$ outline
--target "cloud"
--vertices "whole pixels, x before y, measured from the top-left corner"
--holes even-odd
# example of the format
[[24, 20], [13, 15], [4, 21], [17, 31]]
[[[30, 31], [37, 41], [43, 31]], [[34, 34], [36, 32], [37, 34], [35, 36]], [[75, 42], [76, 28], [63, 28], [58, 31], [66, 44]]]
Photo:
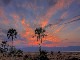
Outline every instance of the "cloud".
[[9, 5], [10, 4], [12, 0], [0, 0], [0, 5], [5, 6]]
[[[68, 17], [70, 13], [67, 13], [69, 12], [65, 9], [68, 9], [70, 7], [74, 0], [34, 0], [36, 1], [30, 0], [13, 0], [15, 1], [9, 0], [1, 0], [0, 4], [2, 2], [3, 2], [2, 4], [5, 5], [3, 4], [7, 5], [5, 9], [1, 4], [0, 8], [0, 28], [9, 29], [7, 28], [12, 28], [12, 27], [16, 29], [18, 32], [21, 38], [20, 38], [14, 41], [14, 45], [20, 45], [22, 44], [26, 46], [33, 46], [31, 45], [35, 46], [39, 44], [40, 42], [41, 41], [37, 42], [36, 40], [38, 39], [36, 37], [32, 38], [33, 35], [34, 37], [34, 33], [36, 32], [34, 32], [35, 28], [37, 28], [39, 26], [43, 27], [43, 28], [50, 23], [50, 22], [54, 24], [56, 22], [58, 22], [58, 24], [61, 22], [65, 22], [72, 21], [70, 22], [76, 21], [74, 20], [80, 18], [80, 16], [75, 17], [71, 19], [64, 21], [66, 20], [62, 20]], [[56, 36], [63, 30], [64, 26], [67, 33], [67, 29], [68, 30], [66, 25], [54, 25], [52, 29], [52, 27], [48, 29], [47, 28], [45, 33], [49, 35], [47, 36], [44, 38], [43, 37], [43, 42], [42, 46], [49, 46], [47, 47], [53, 46], [57, 46], [61, 45], [59, 46], [63, 45], [61, 44], [61, 40], [60, 36]], [[57, 18], [58, 13], [57, 15], [58, 12], [59, 14], [60, 15], [58, 20], [54, 19]], [[22, 38], [26, 38], [25, 39], [24, 41], [20, 39]], [[65, 46], [68, 45], [67, 42]], [[59, 12], [64, 11], [61, 13]], [[54, 15], [55, 15], [57, 16], [54, 17]], [[72, 34], [74, 32], [73, 30]], [[0, 33], [3, 34], [3, 32]], [[67, 26], [70, 27], [72, 26]], [[52, 18], [53, 16], [54, 18]], [[69, 32], [71, 32], [70, 30]], [[51, 20], [52, 19], [52, 22]]]
[[[62, 0], [58, 0], [56, 4], [48, 9], [45, 15], [41, 17], [43, 18], [39, 19], [42, 21], [39, 23], [45, 23], [43, 24], [45, 25], [41, 24], [42, 27], [46, 26], [53, 15], [54, 15], [60, 10], [64, 8], [68, 8], [66, 7], [69, 6], [73, 1], [66, 0], [68, 1]], [[61, 17], [60, 19], [65, 18], [67, 14], [66, 11]], [[67, 2], [67, 3], [66, 4], [66, 2]]]
[[53, 42], [51, 41], [46, 41], [43, 43], [48, 44], [53, 44]]
[[61, 15], [60, 19], [63, 19], [67, 17], [68, 16], [68, 12], [67, 11], [65, 12]]
[[58, 33], [59, 32], [63, 29], [65, 25], [60, 26], [56, 31], [55, 29], [54, 33]]
[[5, 5], [6, 3], [6, 5], [10, 3], [12, 1], [10, 0], [2, 0]]

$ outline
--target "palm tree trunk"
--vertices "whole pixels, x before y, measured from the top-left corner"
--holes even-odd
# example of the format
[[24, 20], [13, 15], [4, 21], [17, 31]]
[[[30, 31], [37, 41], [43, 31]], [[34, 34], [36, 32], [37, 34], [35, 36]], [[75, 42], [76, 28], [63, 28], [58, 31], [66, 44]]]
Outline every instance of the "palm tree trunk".
[[[14, 51], [13, 44], [13, 35], [12, 38], [12, 53]], [[14, 60], [14, 52], [12, 55], [12, 60]]]
[[42, 37], [41, 39], [41, 44], [42, 42]]
[[12, 37], [12, 48], [13, 46], [13, 35]]
[[38, 45], [40, 45], [39, 48], [39, 52], [41, 55], [41, 44]]

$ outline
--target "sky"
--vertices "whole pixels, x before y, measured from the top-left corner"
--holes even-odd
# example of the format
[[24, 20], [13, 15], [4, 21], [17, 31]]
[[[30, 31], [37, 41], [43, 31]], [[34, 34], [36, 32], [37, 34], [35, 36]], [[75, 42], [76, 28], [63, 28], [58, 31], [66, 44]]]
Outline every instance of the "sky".
[[[40, 41], [39, 40], [38, 42], [36, 37], [33, 38], [31, 37], [35, 35], [34, 30], [38, 27], [43, 27], [43, 28], [48, 25], [51, 24], [53, 25], [44, 29], [47, 31], [44, 33], [48, 35], [42, 39], [43, 41], [44, 42], [40, 45], [47, 47], [53, 47], [57, 46], [58, 47], [75, 46], [80, 46], [80, 20], [76, 21], [74, 20], [80, 19], [80, 0], [0, 0], [0, 44], [2, 40], [7, 40], [10, 45], [12, 42], [11, 37], [9, 40], [7, 37], [7, 31], [11, 28], [12, 28], [16, 29], [18, 33], [17, 38], [18, 39], [14, 38], [14, 46], [22, 48], [24, 47], [28, 47], [39, 46]], [[71, 23], [66, 23], [69, 22], [71, 21], [75, 21]]]

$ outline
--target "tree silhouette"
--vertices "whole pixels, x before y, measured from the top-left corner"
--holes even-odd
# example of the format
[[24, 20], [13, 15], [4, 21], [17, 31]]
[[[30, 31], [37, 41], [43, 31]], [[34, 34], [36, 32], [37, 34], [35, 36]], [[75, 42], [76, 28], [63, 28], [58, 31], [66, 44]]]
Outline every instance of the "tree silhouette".
[[53, 51], [49, 52], [52, 54], [50, 55], [53, 55]]
[[9, 54], [10, 56], [14, 56], [15, 52], [16, 52], [16, 48], [14, 46], [10, 46], [9, 50]]
[[[40, 40], [39, 48], [39, 52], [41, 52], [41, 48], [42, 38], [43, 38], [48, 35], [45, 34], [46, 30], [44, 28], [40, 27], [38, 28], [36, 28], [34, 32], [35, 32], [35, 36], [37, 37], [37, 41]], [[34, 36], [33, 35], [33, 37], [34, 37]]]
[[12, 28], [8, 30], [7, 34], [8, 40], [11, 36], [12, 40], [12, 47], [13, 45], [13, 39], [18, 37], [15, 36], [17, 35], [17, 31], [14, 29]]
[[16, 37], [17, 33], [16, 29], [11, 28], [11, 29], [8, 30], [7, 34], [8, 40], [11, 36], [12, 40], [12, 45], [10, 53], [13, 58], [15, 52], [13, 44], [13, 39], [16, 38], [18, 37]]
[[8, 50], [8, 48], [6, 48], [7, 44], [7, 41], [2, 41], [1, 45], [2, 47], [3, 52], [7, 52]]
[[8, 48], [7, 41], [3, 41], [1, 42], [0, 53], [4, 54], [2, 55], [5, 56], [8, 51]]
[[39, 51], [41, 54], [41, 45], [39, 44], [40, 45], [39, 47]]
[[3, 50], [0, 46], [0, 53], [3, 53]]
[[35, 31], [35, 36], [37, 36], [37, 41], [40, 40], [41, 40], [41, 44], [42, 42], [42, 38], [43, 38], [48, 35], [45, 34], [46, 30], [41, 27], [38, 28], [36, 28]]

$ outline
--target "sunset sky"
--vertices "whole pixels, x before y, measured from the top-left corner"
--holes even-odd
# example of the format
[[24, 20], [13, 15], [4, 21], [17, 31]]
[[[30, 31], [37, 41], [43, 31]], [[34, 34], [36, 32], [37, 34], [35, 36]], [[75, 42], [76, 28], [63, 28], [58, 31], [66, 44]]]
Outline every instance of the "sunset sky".
[[[9, 44], [11, 44], [12, 40], [7, 38], [7, 33], [8, 29], [12, 28], [16, 29], [18, 33], [17, 38], [18, 39], [14, 39], [14, 46], [19, 47], [37, 46], [39, 46], [37, 45], [41, 42], [39, 40], [38, 43], [36, 37], [32, 38], [32, 36], [36, 35], [34, 34], [34, 30], [38, 27], [43, 27], [43, 28], [48, 25], [51, 24], [53, 25], [44, 29], [46, 30], [45, 34], [49, 35], [44, 38], [43, 39], [43, 43], [40, 45], [47, 47], [55, 47], [55, 46], [59, 47], [62, 46], [60, 47], [71, 46], [80, 46], [80, 21], [76, 21], [71, 23], [68, 23], [66, 22], [69, 22], [75, 20], [80, 19], [80, 0], [0, 0], [0, 42], [4, 40], [7, 40]], [[66, 23], [66, 24], [63, 23]]]

